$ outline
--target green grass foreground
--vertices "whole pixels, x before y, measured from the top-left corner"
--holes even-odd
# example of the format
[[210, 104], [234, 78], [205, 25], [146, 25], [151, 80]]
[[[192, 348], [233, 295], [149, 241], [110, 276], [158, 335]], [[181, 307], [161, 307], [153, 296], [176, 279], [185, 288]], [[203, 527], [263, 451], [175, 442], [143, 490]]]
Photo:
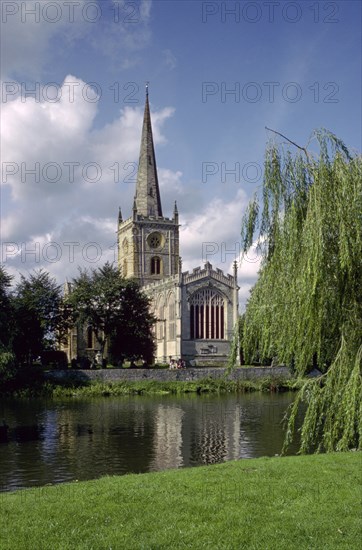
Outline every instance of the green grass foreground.
[[212, 466], [102, 478], [98, 480], [31, 489], [0, 495], [1, 510], [0, 521], [0, 546], [2, 550], [21, 550], [128, 549], [259, 549], [268, 550], [358, 548], [361, 540], [361, 490], [362, 454], [357, 452], [295, 457], [247, 459]]

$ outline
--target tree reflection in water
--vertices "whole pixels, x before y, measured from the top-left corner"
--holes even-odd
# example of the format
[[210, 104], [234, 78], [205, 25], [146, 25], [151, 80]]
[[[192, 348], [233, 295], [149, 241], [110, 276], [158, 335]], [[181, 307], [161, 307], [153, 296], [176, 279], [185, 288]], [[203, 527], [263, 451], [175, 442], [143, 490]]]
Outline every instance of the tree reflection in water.
[[[9, 426], [9, 439], [0, 443], [0, 490], [4, 491], [65, 481], [93, 479], [105, 475], [116, 475], [134, 472], [138, 473], [173, 468], [211, 464], [233, 459], [275, 455], [280, 453], [284, 437], [283, 415], [295, 395], [291, 393], [275, 394], [253, 393], [220, 396], [206, 395], [166, 396], [141, 396], [49, 402], [35, 400], [30, 402], [10, 401], [3, 403], [2, 414]], [[296, 452], [297, 444], [290, 452]]]

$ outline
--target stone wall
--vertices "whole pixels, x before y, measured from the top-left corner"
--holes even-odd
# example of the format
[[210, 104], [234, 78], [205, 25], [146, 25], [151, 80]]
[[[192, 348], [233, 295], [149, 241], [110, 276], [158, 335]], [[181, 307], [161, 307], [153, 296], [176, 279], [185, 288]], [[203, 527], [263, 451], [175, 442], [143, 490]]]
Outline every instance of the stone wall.
[[[181, 370], [157, 369], [115, 369], [93, 370], [72, 370], [46, 371], [46, 377], [51, 380], [56, 380], [63, 381], [67, 380], [82, 381], [95, 381], [95, 380], [107, 382], [126, 381], [142, 381], [147, 380], [168, 382], [177, 380], [182, 381], [187, 381], [198, 380], [206, 378], [222, 378], [226, 373], [226, 368], [202, 368], [189, 368]], [[288, 367], [250, 367], [246, 368], [240, 367], [231, 372], [226, 378], [230, 380], [256, 380], [265, 378], [284, 379], [292, 378]]]

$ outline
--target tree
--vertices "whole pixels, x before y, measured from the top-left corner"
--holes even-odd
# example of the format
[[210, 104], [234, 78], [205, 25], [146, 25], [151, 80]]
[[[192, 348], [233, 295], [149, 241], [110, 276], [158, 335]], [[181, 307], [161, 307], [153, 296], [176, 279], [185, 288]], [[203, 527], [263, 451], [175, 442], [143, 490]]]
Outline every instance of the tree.
[[107, 262], [103, 267], [89, 271], [81, 269], [79, 276], [73, 280], [72, 289], [67, 299], [73, 311], [74, 320], [82, 325], [90, 325], [100, 346], [100, 351], [103, 357], [107, 341], [109, 343], [112, 356], [118, 359], [142, 357], [149, 359], [150, 353], [150, 342], [152, 338], [151, 329], [155, 318], [148, 312], [149, 300], [140, 290], [136, 282], [122, 278], [117, 268]]
[[11, 350], [12, 331], [13, 315], [13, 308], [10, 291], [13, 277], [7, 273], [4, 267], [0, 265], [0, 350]]
[[0, 265], [0, 387], [5, 388], [7, 384], [15, 379], [18, 373], [18, 369], [12, 347], [14, 331], [14, 311], [10, 289], [11, 287], [13, 277], [7, 273], [4, 267]]
[[289, 419], [285, 448], [293, 438], [296, 414], [301, 403], [305, 402], [307, 407], [301, 434], [301, 452], [316, 450], [328, 451], [362, 447], [361, 423], [362, 419], [361, 345], [362, 323], [362, 198], [361, 157], [352, 156], [340, 140], [325, 130], [319, 130], [312, 135], [319, 142], [320, 152], [318, 158], [304, 149], [295, 155], [272, 142], [268, 147], [266, 153], [262, 200], [256, 195], [250, 203], [242, 224], [242, 245], [246, 252], [256, 239], [263, 258], [258, 280], [252, 290], [246, 309], [243, 346], [247, 362], [259, 359], [278, 357], [279, 362], [290, 365], [300, 377], [314, 367], [318, 367], [323, 374], [305, 383], [294, 402]]
[[27, 277], [21, 274], [19, 282], [16, 286], [13, 298], [15, 322], [13, 347], [17, 358], [22, 362], [32, 363], [34, 357], [39, 356], [44, 349], [54, 349], [59, 338], [59, 332], [64, 332], [65, 320], [61, 288], [47, 272], [40, 270], [32, 273]]
[[120, 321], [112, 332], [110, 342], [110, 352], [113, 358], [121, 362], [128, 358], [132, 361], [142, 359], [149, 364], [152, 362], [155, 350], [154, 337], [153, 339], [152, 328], [155, 322], [155, 318], [149, 313], [149, 300], [144, 294], [140, 292], [138, 284], [134, 281], [126, 281], [124, 292], [122, 298], [122, 307]]

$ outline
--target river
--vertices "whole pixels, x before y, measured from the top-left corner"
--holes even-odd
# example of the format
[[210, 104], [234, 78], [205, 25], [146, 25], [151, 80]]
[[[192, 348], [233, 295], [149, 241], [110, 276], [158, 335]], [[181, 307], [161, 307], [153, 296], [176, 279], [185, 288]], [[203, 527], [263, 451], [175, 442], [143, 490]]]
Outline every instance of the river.
[[[106, 475], [118, 475], [133, 472], [141, 473], [172, 468], [177, 468], [219, 463], [224, 461], [280, 454], [284, 437], [282, 419], [287, 408], [294, 398], [295, 393], [274, 394], [255, 392], [246, 394], [204, 395], [187, 394], [182, 396], [132, 396], [112, 398], [70, 399], [61, 401], [29, 400], [13, 400], [3, 401], [0, 406], [0, 422], [3, 417], [9, 427], [8, 440], [0, 442], [0, 491], [11, 491], [16, 489], [70, 481], [94, 479]], [[289, 450], [291, 455], [297, 451], [295, 446]]]

